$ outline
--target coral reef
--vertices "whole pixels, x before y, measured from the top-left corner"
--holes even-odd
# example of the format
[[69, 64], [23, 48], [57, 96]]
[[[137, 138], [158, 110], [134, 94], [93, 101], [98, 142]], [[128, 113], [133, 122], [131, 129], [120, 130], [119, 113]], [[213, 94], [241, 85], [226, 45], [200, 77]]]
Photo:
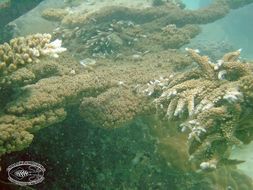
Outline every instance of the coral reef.
[[[157, 7], [153, 7], [142, 10], [124, 7], [108, 7], [102, 8], [99, 12], [89, 13], [79, 12], [66, 16], [62, 21], [62, 25], [54, 31], [57, 38], [62, 38], [65, 46], [68, 46], [68, 49], [76, 55], [85, 56], [93, 56], [98, 57], [110, 55], [116, 57], [121, 54], [128, 55], [138, 52], [142, 53], [148, 51], [156, 52], [170, 48], [179, 48], [188, 43], [190, 39], [196, 36], [200, 31], [199, 27], [194, 24], [207, 23], [219, 18], [217, 11], [214, 16], [211, 10], [208, 18], [201, 19], [203, 16], [202, 12], [197, 12], [184, 10], [173, 3], [166, 3], [166, 5]], [[221, 11], [222, 15], [224, 12], [222, 9]]]
[[66, 112], [62, 109], [54, 109], [56, 110], [45, 111], [43, 114], [39, 115], [34, 114], [33, 118], [29, 118], [29, 116], [25, 117], [17, 117], [14, 115], [5, 115], [1, 117], [0, 118], [0, 127], [1, 131], [0, 138], [0, 155], [1, 155], [15, 151], [21, 150], [29, 146], [33, 139], [33, 137], [32, 133], [36, 132], [38, 130], [43, 127], [49, 126], [64, 119], [66, 115]]
[[69, 11], [65, 10], [67, 9], [63, 9], [57, 8], [59, 9], [53, 8], [50, 8], [46, 9], [43, 11], [41, 16], [46, 19], [52, 21], [61, 21], [68, 13], [69, 15]]
[[[78, 113], [73, 109], [72, 114], [68, 114], [67, 118], [62, 122], [53, 127], [48, 128], [37, 133], [31, 146], [27, 149], [17, 153], [9, 155], [3, 159], [1, 163], [4, 168], [20, 160], [20, 158], [28, 160], [35, 160], [47, 168], [47, 179], [53, 179], [37, 186], [41, 189], [54, 189], [73, 188], [80, 189], [84, 188], [99, 189], [107, 188], [116, 189], [123, 189], [127, 187], [131, 189], [142, 188], [166, 189], [170, 187], [176, 190], [208, 189], [207, 190], [232, 188], [236, 190], [244, 189], [248, 190], [252, 189], [252, 180], [250, 179], [234, 167], [227, 166], [219, 168], [215, 171], [207, 173], [200, 173], [181, 170], [182, 166], [189, 164], [183, 159], [187, 153], [187, 149], [180, 137], [168, 137], [166, 133], [162, 132], [167, 138], [161, 139], [159, 143], [164, 143], [163, 140], [170, 141], [171, 147], [163, 146], [163, 154], [157, 149], [156, 138], [150, 134], [150, 127], [154, 124], [149, 117], [143, 118], [137, 118], [126, 126], [113, 130], [109, 130], [102, 128], [97, 128], [88, 124], [83, 118], [78, 117]], [[6, 177], [2, 175], [5, 171], [3, 170], [0, 174], [1, 179], [8, 181]], [[171, 159], [164, 158], [164, 154], [171, 157]], [[62, 179], [67, 178], [67, 183]], [[180, 162], [178, 165], [174, 162]]]
[[[52, 164], [59, 160], [56, 156], [60, 156], [66, 167], [56, 166], [60, 174], [72, 176], [72, 171], [80, 170], [81, 175], [77, 189], [86, 188], [99, 189], [105, 184], [114, 185], [112, 189], [124, 188], [131, 183], [131, 188], [142, 187], [144, 181], [155, 189], [167, 189], [171, 181], [166, 181], [170, 175], [176, 188], [195, 189], [201, 185], [202, 189], [252, 188], [252, 181], [238, 171], [235, 166], [240, 160], [229, 160], [229, 154], [234, 145], [250, 142], [253, 138], [252, 121], [253, 82], [252, 65], [239, 60], [240, 50], [226, 54], [217, 63], [211, 62], [207, 56], [200, 56], [199, 50], [187, 49], [189, 56], [177, 50], [201, 31], [196, 24], [211, 22], [224, 16], [231, 9], [228, 1], [215, 2], [211, 6], [205, 9], [194, 11], [185, 10], [172, 4], [140, 10], [121, 7], [108, 7], [88, 15], [80, 13], [64, 16], [60, 27], [55, 30], [54, 38], [62, 38], [64, 45], [72, 54], [66, 52], [60, 55], [66, 49], [61, 47], [61, 40], [50, 41], [50, 36], [40, 34], [15, 39], [1, 47], [3, 51], [1, 58], [0, 129], [0, 156], [22, 150], [30, 145], [36, 132], [40, 130], [37, 149], [32, 150], [37, 153], [43, 148], [42, 156], [49, 154]], [[57, 149], [53, 151], [49, 146], [43, 146], [42, 138], [50, 145], [56, 145]], [[80, 166], [69, 164], [81, 156]], [[172, 70], [178, 69], [178, 65], [187, 67], [172, 75]], [[59, 129], [39, 130], [49, 126], [59, 126]], [[109, 152], [115, 144], [120, 147], [116, 152]], [[47, 137], [47, 130], [60, 136]], [[122, 166], [125, 175], [117, 181], [122, 173], [118, 166]], [[141, 150], [128, 153], [137, 145]], [[127, 126], [133, 125], [135, 130], [128, 132]], [[224, 180], [216, 179], [225, 173]], [[134, 139], [130, 140], [119, 132], [125, 132], [126, 136]], [[88, 65], [97, 65], [87, 70]], [[213, 171], [209, 175], [202, 171]], [[164, 182], [159, 181], [162, 175]], [[84, 170], [89, 177], [83, 175]], [[179, 175], [181, 181], [177, 185]], [[107, 168], [108, 162], [112, 165]], [[71, 127], [62, 129], [67, 125]], [[87, 158], [91, 163], [86, 163]]]
[[[163, 55], [159, 57], [153, 57], [147, 53], [151, 50], [158, 51], [169, 48], [179, 48], [200, 32], [197, 26], [188, 24], [208, 22], [218, 18], [220, 13], [216, 11], [214, 17], [210, 16], [208, 21], [204, 17], [199, 22], [196, 18], [199, 12], [186, 11], [172, 4], [167, 4], [163, 7], [145, 9], [141, 12], [133, 9], [118, 7], [111, 7], [103, 9], [99, 13], [93, 13], [84, 21], [80, 22], [78, 27], [73, 29], [62, 29], [71, 35], [65, 35], [64, 41], [69, 40], [68, 48], [76, 55], [75, 48], [81, 42], [85, 42], [86, 52], [92, 54], [96, 53], [109, 54], [115, 49], [119, 50], [120, 45], [124, 51], [125, 44], [130, 44], [126, 48], [133, 56], [129, 59], [122, 59], [122, 63], [127, 60], [132, 63], [123, 67], [120, 63], [121, 57], [115, 56], [119, 63], [116, 65], [109, 60], [96, 60], [96, 62], [104, 62], [94, 70], [87, 70], [68, 56], [63, 56], [56, 61], [51, 61], [45, 58], [49, 55], [57, 58], [59, 53], [66, 50], [61, 45], [61, 40], [50, 42], [51, 36], [39, 34], [11, 40], [10, 44], [2, 44], [1, 63], [1, 86], [4, 90], [4, 94], [13, 94], [6, 102], [3, 95], [0, 102], [3, 106], [2, 117], [9, 115], [16, 116], [12, 123], [19, 123], [20, 118], [27, 118], [31, 120], [44, 114], [49, 110], [63, 109], [62, 113], [65, 113], [68, 107], [81, 104], [80, 113], [88, 121], [95, 121], [94, 116], [100, 117], [95, 124], [109, 128], [120, 126], [137, 115], [151, 112], [149, 106], [145, 107], [147, 97], [134, 97], [134, 92], [138, 94], [139, 88], [151, 79], [161, 75], [159, 80], [151, 81], [145, 92], [151, 96], [161, 94], [156, 100], [157, 105], [161, 104], [164, 109], [168, 105], [167, 114], [168, 118], [185, 116], [187, 110], [190, 117], [197, 117], [185, 123], [184, 129], [191, 131], [189, 137], [191, 155], [201, 155], [205, 151], [195, 151], [202, 148], [202, 142], [209, 132], [208, 126], [217, 121], [210, 121], [207, 125], [202, 124], [203, 120], [209, 117], [215, 117], [221, 113], [229, 119], [233, 114], [233, 120], [224, 125], [221, 136], [228, 142], [239, 142], [234, 138], [235, 122], [239, 115], [240, 107], [236, 106], [244, 100], [246, 94], [250, 95], [249, 91], [243, 93], [239, 90], [251, 78], [242, 78], [245, 82], [240, 85], [238, 81], [250, 70], [233, 60], [239, 56], [238, 52], [224, 56], [223, 60], [216, 64], [209, 64], [207, 57], [202, 57], [190, 50], [190, 54], [199, 65], [202, 70], [196, 70], [171, 78], [167, 79], [167, 69], [173, 66], [166, 66], [166, 63], [178, 63], [188, 59], [174, 51], [166, 52], [167, 62]], [[227, 102], [227, 105], [217, 106], [221, 100]], [[16, 149], [14, 148], [9, 149], [3, 146], [7, 153]], [[91, 27], [96, 22], [101, 28]], [[186, 14], [192, 15], [185, 22]], [[122, 19], [128, 14], [130, 20]], [[111, 96], [117, 100], [117, 104], [112, 101]], [[137, 53], [133, 54], [132, 49], [138, 49]], [[30, 130], [36, 125], [31, 122]], [[63, 118], [64, 114], [60, 114], [59, 121]], [[119, 103], [121, 111], [116, 109]], [[156, 48], [163, 41], [162, 47]], [[74, 65], [67, 65], [66, 60]], [[215, 2], [210, 9], [218, 4]], [[62, 60], [66, 65], [59, 64]], [[145, 34], [147, 29], [151, 34]], [[2, 122], [3, 126], [9, 124]], [[117, 15], [117, 20], [112, 19]], [[169, 18], [170, 22], [164, 22]], [[129, 98], [126, 102], [126, 94]], [[92, 52], [88, 51], [91, 46]], [[172, 8], [169, 13], [168, 8]], [[212, 81], [221, 81], [216, 83]], [[102, 106], [101, 110], [97, 111]]]
[[142, 107], [145, 107], [145, 103], [141, 99], [141, 97], [137, 97], [130, 89], [125, 89], [123, 82], [122, 84], [122, 88], [116, 88], [102, 94], [96, 97], [89, 97], [83, 99], [80, 107], [80, 113], [82, 117], [86, 119], [88, 122], [92, 123], [97, 126], [105, 128], [116, 128], [122, 126], [122, 123], [126, 124], [131, 121], [136, 117], [136, 113], [140, 114], [146, 110]]
[[[13, 98], [16, 93], [18, 94], [21, 90], [26, 91], [25, 89], [27, 84], [31, 84], [41, 79], [53, 75], [57, 75], [61, 69], [61, 73], [67, 72], [60, 66], [57, 66], [57, 61], [47, 60], [48, 57], [52, 57], [57, 58], [59, 53], [61, 53], [67, 49], [60, 46], [62, 42], [58, 39], [50, 43], [51, 38], [51, 34], [37, 34], [28, 36], [12, 39], [9, 44], [7, 43], [0, 46], [0, 58], [1, 62], [0, 77], [1, 82], [0, 83], [1, 93], [0, 97], [1, 101], [1, 110], [0, 125], [1, 131], [0, 136], [0, 155], [14, 151], [21, 150], [29, 145], [33, 138], [32, 133], [45, 126], [48, 126], [57, 121], [61, 121], [65, 116], [66, 114], [64, 110], [60, 108], [55, 108], [50, 110], [44, 110], [44, 112], [40, 114], [34, 112], [29, 115], [23, 115], [19, 117], [13, 114], [3, 113], [6, 104]], [[9, 97], [5, 94], [12, 94]]]
[[[148, 109], [145, 102], [145, 98], [135, 97], [133, 90], [139, 84], [144, 85], [146, 81], [162, 73], [166, 73], [167, 69], [154, 71], [154, 65], [147, 66], [148, 62], [153, 59], [152, 63], [155, 63], [156, 58], [151, 55], [146, 55], [150, 59], [139, 61], [139, 65], [129, 59], [129, 64], [115, 64], [109, 59], [102, 64], [98, 63], [96, 70], [87, 71], [83, 66], [76, 61], [69, 55], [66, 54], [61, 56], [57, 59], [53, 59], [48, 56], [40, 57], [40, 62], [28, 64], [5, 76], [12, 85], [6, 86], [2, 89], [0, 98], [1, 108], [1, 122], [0, 127], [5, 129], [1, 131], [2, 136], [1, 154], [7, 153], [22, 149], [30, 144], [32, 139], [32, 134], [36, 131], [47, 126], [53, 125], [61, 121], [65, 118], [67, 111], [70, 107], [75, 107], [77, 111], [81, 102], [80, 111], [81, 115], [88, 121], [92, 121], [96, 117], [100, 117], [97, 124], [109, 128], [113, 128], [121, 126], [125, 123], [134, 118], [138, 112], [143, 112]], [[25, 137], [13, 138], [12, 132], [14, 130], [24, 133]], [[168, 56], [175, 55], [175, 52], [167, 52], [160, 56], [160, 59], [165, 60], [164, 55]], [[168, 67], [168, 62], [164, 60], [164, 65], [160, 68]], [[177, 54], [180, 59], [185, 56]], [[93, 109], [97, 114], [91, 114]], [[173, 58], [177, 61], [177, 55]], [[118, 100], [117, 103], [111, 100]], [[11, 95], [6, 97], [6, 93]], [[108, 115], [112, 112], [113, 116]], [[112, 95], [115, 99], [111, 99]], [[117, 109], [121, 106], [121, 110]]]
[[[202, 170], [215, 169], [217, 165], [227, 159], [232, 146], [243, 143], [237, 137], [237, 131], [243, 130], [240, 127], [240, 117], [251, 109], [251, 105], [246, 103], [252, 99], [252, 73], [253, 69], [251, 64], [247, 63], [243, 63], [238, 60], [241, 50], [225, 54], [222, 59], [216, 63], [212, 63], [207, 56], [199, 56], [199, 50], [187, 49], [188, 54], [198, 65], [198, 67], [187, 72], [165, 79], [161, 80], [151, 85], [155, 86], [159, 86], [158, 91], [159, 97], [154, 100], [158, 112], [163, 113], [170, 120], [177, 118], [183, 121], [180, 126], [182, 132], [187, 132], [188, 136], [189, 152], [191, 161], [198, 164]], [[154, 92], [150, 86], [144, 92], [151, 96]]]
[[[200, 33], [200, 28], [196, 24], [203, 24], [212, 22], [225, 16], [230, 11], [230, 1], [215, 1], [209, 6], [205, 8], [193, 11], [189, 10], [184, 10], [182, 6], [178, 6], [178, 2], [174, 1], [167, 2], [163, 2], [163, 6], [157, 6], [145, 8], [141, 10], [132, 8], [116, 6], [111, 6], [102, 8], [98, 11], [94, 12], [85, 12], [84, 10], [66, 15], [62, 20], [60, 27], [55, 30], [55, 37], [63, 39], [64, 46], [68, 46], [68, 49], [78, 57], [88, 56], [101, 57], [109, 56], [116, 57], [123, 55], [131, 56], [132, 54], [148, 52], [158, 52], [167, 49], [174, 49], [179, 48], [188, 43], [193, 38]], [[245, 2], [246, 5], [251, 2]]]
[[[66, 49], [61, 47], [61, 41], [57, 39], [56, 41], [50, 42], [51, 38], [51, 34], [37, 34], [33, 35], [25, 37], [27, 38], [21, 37], [12, 39], [9, 44], [5, 43], [0, 46], [0, 86], [2, 87], [7, 85], [11, 85], [10, 75], [14, 72], [23, 68], [28, 64], [39, 63], [41, 56], [49, 56], [58, 57], [58, 53], [65, 51]], [[29, 74], [30, 73], [24, 73]]]

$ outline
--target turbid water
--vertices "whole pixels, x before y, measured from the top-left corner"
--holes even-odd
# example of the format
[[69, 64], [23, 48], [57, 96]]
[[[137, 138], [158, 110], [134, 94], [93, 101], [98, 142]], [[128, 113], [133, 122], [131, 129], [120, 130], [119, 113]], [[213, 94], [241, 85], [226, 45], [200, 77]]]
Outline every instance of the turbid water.
[[[18, 2], [10, 0], [0, 7], [1, 14], [10, 14], [8, 19], [13, 18], [1, 28], [0, 63], [0, 153], [1, 159], [0, 190], [27, 189], [49, 189], [56, 190], [69, 189], [78, 190], [109, 189], [130, 190], [134, 189], [189, 190], [253, 190], [252, 172], [253, 106], [252, 26], [250, 22], [253, 13], [252, 0], [219, 0], [215, 1], [207, 0], [138, 0], [134, 1], [120, 0], [64, 0], [45, 0], [29, 11], [28, 7], [36, 1], [24, 2], [21, 17], [15, 18], [12, 7]], [[0, 18], [3, 24], [6, 18]]]

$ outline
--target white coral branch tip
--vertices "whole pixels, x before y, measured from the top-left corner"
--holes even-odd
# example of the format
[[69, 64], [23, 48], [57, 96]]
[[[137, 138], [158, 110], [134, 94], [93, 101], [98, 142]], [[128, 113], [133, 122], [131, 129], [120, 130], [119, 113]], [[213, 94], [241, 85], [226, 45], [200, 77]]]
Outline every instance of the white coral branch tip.
[[49, 55], [56, 58], [60, 57], [58, 55], [58, 54], [63, 52], [67, 50], [66, 48], [62, 47], [61, 48], [62, 42], [62, 40], [57, 39], [48, 44], [46, 44], [44, 49], [42, 49], [42, 53], [45, 55]]

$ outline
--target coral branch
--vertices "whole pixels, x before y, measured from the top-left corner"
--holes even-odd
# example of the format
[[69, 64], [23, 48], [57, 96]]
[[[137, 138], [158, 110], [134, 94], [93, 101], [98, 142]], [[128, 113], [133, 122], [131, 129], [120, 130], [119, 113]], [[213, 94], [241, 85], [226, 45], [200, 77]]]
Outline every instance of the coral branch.
[[166, 113], [166, 117], [170, 120], [174, 118], [178, 118], [184, 122], [180, 125], [182, 132], [188, 132], [188, 140], [190, 159], [193, 162], [198, 164], [202, 170], [211, 169], [215, 169], [222, 159], [228, 159], [229, 151], [232, 145], [237, 145], [242, 143], [237, 137], [237, 131], [240, 127], [240, 118], [244, 111], [248, 112], [250, 106], [252, 110], [252, 104], [244, 104], [252, 100], [252, 85], [253, 79], [252, 75], [253, 67], [248, 63], [243, 63], [238, 60], [240, 54], [240, 50], [226, 54], [221, 60], [216, 63], [211, 62], [208, 57], [199, 55], [198, 50], [187, 49], [188, 54], [198, 65], [197, 69], [201, 72], [196, 72], [195, 70], [180, 74], [168, 80], [169, 82], [163, 84], [161, 92], [159, 97], [155, 99], [156, 109], [162, 114]]

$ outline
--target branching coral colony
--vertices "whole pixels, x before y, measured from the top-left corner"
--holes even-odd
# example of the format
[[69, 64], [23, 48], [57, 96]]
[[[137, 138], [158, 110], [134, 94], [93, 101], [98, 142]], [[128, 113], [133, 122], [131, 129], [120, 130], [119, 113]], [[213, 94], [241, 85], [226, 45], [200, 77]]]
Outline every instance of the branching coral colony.
[[[64, 52], [66, 48], [61, 47], [61, 41], [58, 39], [50, 43], [51, 38], [51, 34], [36, 34], [25, 37], [14, 38], [9, 43], [5, 43], [0, 46], [0, 103], [1, 107], [0, 122], [0, 156], [6, 153], [9, 153], [13, 151], [21, 150], [29, 145], [33, 138], [31, 131], [38, 129], [42, 126], [47, 126], [56, 121], [60, 121], [65, 115], [64, 109], [52, 109], [48, 111], [44, 111], [43, 114], [34, 114], [33, 117], [24, 115], [20, 117], [12, 114], [3, 114], [4, 105], [9, 101], [10, 97], [5, 95], [7, 92], [14, 93], [21, 90], [24, 85], [31, 83], [34, 78], [42, 78], [43, 68], [39, 72], [40, 74], [33, 73], [31, 65], [40, 65], [42, 58], [50, 56], [57, 58], [59, 53]], [[45, 71], [48, 72], [53, 71], [46, 65]], [[2, 98], [5, 102], [3, 103]]]
[[27, 66], [27, 64], [31, 64], [39, 63], [41, 57], [46, 56], [51, 56], [57, 58], [59, 53], [66, 51], [66, 48], [61, 47], [61, 40], [57, 40], [50, 42], [51, 38], [51, 34], [36, 34], [25, 37], [21, 37], [12, 39], [9, 44], [7, 42], [0, 46], [0, 87], [5, 85], [9, 83], [8, 79], [12, 73], [23, 67]]
[[188, 133], [189, 160], [197, 164], [201, 169], [206, 170], [215, 169], [218, 164], [228, 159], [230, 151], [233, 145], [238, 145], [247, 138], [247, 135], [239, 135], [244, 130], [249, 130], [240, 126], [241, 117], [247, 113], [252, 112], [253, 84], [253, 74], [252, 76], [253, 67], [248, 63], [244, 63], [238, 60], [241, 50], [225, 54], [222, 59], [215, 63], [210, 62], [208, 56], [201, 56], [198, 50], [185, 48], [191, 58], [197, 63], [198, 67], [182, 74], [178, 74], [168, 79], [164, 78], [156, 81], [155, 83], [149, 84], [145, 92], [150, 96], [155, 92], [160, 91], [160, 95], [154, 100], [158, 113], [162, 114], [170, 120], [174, 118], [179, 118], [182, 122], [180, 126], [181, 131]]

